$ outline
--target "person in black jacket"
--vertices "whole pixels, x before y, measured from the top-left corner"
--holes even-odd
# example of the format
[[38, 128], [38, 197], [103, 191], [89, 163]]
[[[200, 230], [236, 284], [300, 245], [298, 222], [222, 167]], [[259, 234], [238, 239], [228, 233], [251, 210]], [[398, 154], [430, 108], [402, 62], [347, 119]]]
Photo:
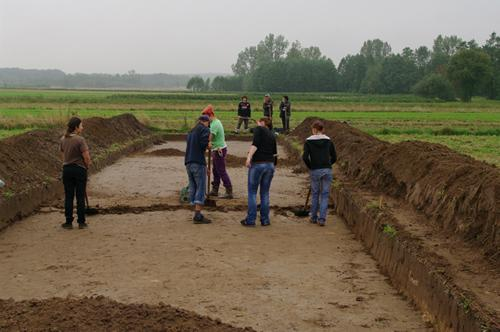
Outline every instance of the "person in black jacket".
[[185, 165], [189, 181], [189, 200], [191, 205], [194, 205], [195, 209], [195, 214], [192, 221], [196, 224], [209, 224], [211, 221], [202, 215], [201, 211], [205, 201], [205, 196], [207, 169], [205, 157], [205, 151], [211, 148], [210, 137], [210, 131], [209, 126], [210, 120], [207, 115], [200, 116], [196, 125], [188, 134], [187, 139], [185, 158]]
[[257, 121], [257, 126], [253, 132], [253, 141], [247, 156], [246, 165], [249, 169], [248, 174], [248, 210], [246, 218], [241, 221], [242, 226], [255, 226], [257, 215], [257, 193], [260, 187], [260, 220], [262, 226], [270, 226], [270, 199], [269, 192], [277, 161], [277, 145], [275, 136], [271, 129], [271, 123], [270, 118], [264, 117]]
[[248, 130], [249, 119], [251, 118], [251, 106], [248, 100], [247, 96], [241, 96], [241, 101], [238, 106], [238, 123], [235, 132], [238, 134], [242, 123], [244, 124], [244, 131]]
[[323, 134], [324, 124], [320, 121], [315, 121], [312, 125], [312, 135], [305, 142], [303, 150], [303, 160], [310, 171], [311, 191], [312, 196], [311, 209], [311, 223], [318, 224], [321, 226], [325, 225], [327, 213], [331, 183], [333, 179], [332, 166], [337, 161], [335, 146], [328, 136]]
[[271, 122], [271, 130], [272, 128], [273, 109], [273, 102], [271, 98], [270, 94], [266, 94], [264, 98], [263, 107], [263, 113], [264, 117], [266, 117], [270, 118]]
[[280, 104], [280, 117], [282, 121], [283, 126], [283, 130], [284, 132], [288, 132], [290, 128], [290, 123], [291, 109], [291, 104], [288, 96], [283, 96], [282, 100]]

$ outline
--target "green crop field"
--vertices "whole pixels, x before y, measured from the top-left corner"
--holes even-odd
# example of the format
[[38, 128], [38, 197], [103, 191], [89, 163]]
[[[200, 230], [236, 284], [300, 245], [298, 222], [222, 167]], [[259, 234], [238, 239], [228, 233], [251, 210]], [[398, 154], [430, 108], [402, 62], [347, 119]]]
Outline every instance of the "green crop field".
[[[405, 140], [419, 140], [444, 144], [462, 153], [468, 154], [478, 159], [500, 165], [500, 102], [477, 98], [470, 103], [452, 102], [440, 102], [421, 98], [411, 95], [369, 95], [330, 93], [289, 93], [292, 104], [291, 126], [295, 126], [307, 117], [313, 116], [333, 120], [344, 121], [381, 139], [393, 142]], [[239, 99], [239, 93], [150, 92], [122, 91], [27, 90], [0, 89], [0, 138], [18, 134], [31, 129], [63, 126], [70, 116], [78, 115], [84, 118], [95, 116], [108, 117], [123, 113], [132, 113], [149, 126], [157, 129], [178, 132], [186, 131], [193, 123], [202, 108], [208, 104], [214, 105], [218, 115], [224, 123], [227, 131], [233, 129], [237, 121], [236, 110]], [[251, 93], [248, 96], [253, 108], [253, 118], [261, 116], [262, 94]], [[277, 112], [280, 96], [275, 93], [275, 121], [279, 123]]]

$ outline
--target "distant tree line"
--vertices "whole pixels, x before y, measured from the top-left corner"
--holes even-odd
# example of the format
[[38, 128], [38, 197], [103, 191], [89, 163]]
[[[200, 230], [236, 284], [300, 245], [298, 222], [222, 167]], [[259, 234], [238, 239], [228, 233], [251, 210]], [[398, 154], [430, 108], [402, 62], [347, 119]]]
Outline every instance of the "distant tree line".
[[431, 49], [423, 45], [415, 49], [404, 48], [401, 53], [393, 53], [390, 44], [379, 39], [365, 41], [357, 54], [345, 56], [336, 68], [332, 60], [323, 55], [318, 47], [304, 47], [297, 41], [290, 44], [283, 36], [270, 34], [256, 46], [247, 47], [239, 53], [236, 63], [232, 66], [233, 76], [217, 76], [211, 82], [198, 77], [192, 78], [188, 87], [195, 91], [286, 91], [290, 92], [331, 91], [383, 94], [412, 93], [430, 98], [438, 98], [444, 100], [454, 100], [457, 96], [464, 101], [469, 101], [474, 94], [500, 100], [500, 37], [493, 32], [483, 46], [479, 46], [475, 40], [465, 41], [456, 36], [437, 36]]
[[60, 70], [44, 70], [30, 69], [8, 68], [0, 68], [0, 87], [10, 87], [59, 88], [77, 88], [100, 89], [171, 89], [177, 89], [185, 87], [190, 77], [186, 75], [156, 74], [139, 74], [132, 70], [124, 74], [84, 74], [80, 73], [72, 74], [67, 74]]

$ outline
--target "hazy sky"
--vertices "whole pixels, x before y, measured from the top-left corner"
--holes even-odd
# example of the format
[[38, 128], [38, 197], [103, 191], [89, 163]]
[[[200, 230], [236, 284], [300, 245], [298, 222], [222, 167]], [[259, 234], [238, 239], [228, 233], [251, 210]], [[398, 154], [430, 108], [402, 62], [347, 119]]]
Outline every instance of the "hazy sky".
[[171, 73], [204, 73], [208, 72], [229, 73], [239, 51], [245, 47], [257, 44], [268, 33], [283, 34], [289, 41], [300, 40], [303, 46], [319, 46], [324, 54], [333, 59], [336, 64], [345, 54], [358, 52], [364, 40], [378, 38], [389, 42], [394, 50], [399, 52], [403, 47], [431, 46], [434, 38], [439, 34], [455, 34], [467, 40], [474, 38], [482, 44], [493, 30], [500, 34], [500, 0], [330, 0], [291, 0], [285, 1], [267, 0], [31, 0], [0, 0], [0, 67], [43, 68], [55, 68], [70, 72], [94, 72], [123, 73], [131, 69], [144, 73], [160, 72]]

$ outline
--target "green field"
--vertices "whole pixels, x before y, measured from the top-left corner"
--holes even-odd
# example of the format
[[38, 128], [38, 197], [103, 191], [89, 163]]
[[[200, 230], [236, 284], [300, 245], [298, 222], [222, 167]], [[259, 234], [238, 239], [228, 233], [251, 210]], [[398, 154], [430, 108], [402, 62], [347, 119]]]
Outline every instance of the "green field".
[[[495, 164], [500, 165], [500, 102], [477, 98], [470, 103], [452, 102], [441, 102], [424, 99], [411, 95], [369, 95], [326, 93], [289, 93], [292, 106], [291, 126], [295, 126], [307, 117], [314, 116], [332, 120], [345, 121], [354, 126], [387, 141], [394, 142], [405, 140], [420, 140], [444, 144], [458, 151]], [[176, 132], [186, 131], [194, 122], [201, 109], [209, 103], [214, 105], [218, 115], [224, 123], [227, 130], [234, 128], [237, 119], [236, 107], [240, 97], [237, 93], [144, 92], [126, 91], [21, 90], [0, 89], [0, 138], [18, 134], [33, 128], [45, 128], [63, 125], [70, 116], [77, 115], [84, 117], [98, 116], [107, 117], [127, 112], [136, 115], [141, 121], [154, 128]], [[249, 99], [253, 107], [253, 117], [257, 119], [262, 113], [261, 108], [262, 94], [250, 93]], [[279, 103], [279, 94], [274, 94], [276, 109]], [[274, 121], [279, 122], [277, 114]]]

